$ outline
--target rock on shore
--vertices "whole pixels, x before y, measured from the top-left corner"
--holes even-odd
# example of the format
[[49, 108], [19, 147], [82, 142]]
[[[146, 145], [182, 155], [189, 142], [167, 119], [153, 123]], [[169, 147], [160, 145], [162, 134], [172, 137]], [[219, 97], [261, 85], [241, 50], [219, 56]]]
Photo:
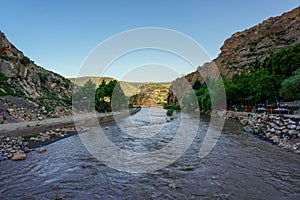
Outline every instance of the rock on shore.
[[[34, 148], [45, 145], [58, 140], [73, 134], [75, 132], [74, 128], [66, 129], [61, 129], [57, 128], [57, 129], [44, 132], [37, 134], [24, 137], [0, 137], [0, 161], [6, 160], [10, 159], [15, 161], [20, 160], [24, 160], [26, 157], [26, 153], [30, 152], [32, 150], [29, 148]], [[46, 148], [40, 148], [36, 150], [38, 153], [42, 153], [46, 152]]]
[[300, 120], [298, 119], [289, 118], [281, 116], [273, 115], [252, 113], [238, 112], [227, 112], [227, 118], [233, 119], [238, 121], [244, 126], [244, 130], [250, 133], [258, 135], [261, 138], [272, 143], [289, 151], [295, 152], [300, 154]]
[[[1, 158], [0, 160], [12, 159], [13, 160], [22, 160], [26, 158], [26, 152], [30, 152], [31, 150], [27, 147], [28, 143], [29, 142], [25, 142], [21, 137], [6, 137], [4, 138], [0, 138], [0, 148]], [[24, 155], [25, 153], [25, 157]]]

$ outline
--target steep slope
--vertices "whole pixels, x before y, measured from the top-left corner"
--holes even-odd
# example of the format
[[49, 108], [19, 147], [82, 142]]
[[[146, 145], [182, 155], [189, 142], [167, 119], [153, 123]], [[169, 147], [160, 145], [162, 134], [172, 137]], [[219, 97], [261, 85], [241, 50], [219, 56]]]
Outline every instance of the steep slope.
[[71, 114], [71, 99], [73, 92], [74, 85], [62, 76], [38, 66], [13, 45], [9, 42], [4, 33], [0, 32], [0, 111], [0, 123], [15, 122], [26, 120], [40, 120], [49, 117], [57, 117], [68, 114]]
[[[32, 61], [28, 58], [12, 44], [8, 41], [4, 34], [5, 33], [0, 32], [0, 70], [2, 74], [7, 78], [7, 83], [11, 86], [11, 90], [12, 94], [18, 94], [25, 97], [35, 98], [44, 97], [54, 96], [58, 98], [64, 98], [68, 99], [72, 97], [73, 87], [71, 82], [62, 76], [38, 66]], [[6, 88], [0, 88], [4, 94], [5, 92], [10, 93], [4, 89]]]
[[237, 33], [233, 34], [230, 38], [226, 40], [221, 48], [221, 52], [213, 62], [204, 64], [205, 65], [199, 67], [197, 71], [189, 74], [184, 77], [176, 79], [171, 85], [168, 103], [172, 104], [177, 102], [176, 98], [180, 99], [186, 90], [190, 89], [192, 84], [197, 80], [204, 81], [208, 75], [210, 77], [215, 77], [219, 76], [219, 71], [223, 77], [232, 77], [236, 74], [239, 74], [243, 71], [247, 73], [250, 73], [260, 67], [272, 53], [284, 48], [292, 46], [300, 42], [300, 6], [278, 17], [272, 17], [253, 27]]
[[168, 91], [170, 84], [171, 83], [146, 83], [138, 87], [138, 88], [135, 92], [136, 94], [132, 96], [131, 95], [130, 102], [132, 105], [145, 106], [149, 107], [152, 106], [159, 105], [163, 105], [167, 103]]

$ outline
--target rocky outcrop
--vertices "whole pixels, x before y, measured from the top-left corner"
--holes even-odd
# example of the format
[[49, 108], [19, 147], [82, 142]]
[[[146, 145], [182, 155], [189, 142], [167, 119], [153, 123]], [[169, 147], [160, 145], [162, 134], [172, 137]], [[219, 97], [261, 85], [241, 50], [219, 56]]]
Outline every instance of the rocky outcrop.
[[40, 120], [49, 117], [59, 117], [65, 115], [71, 114], [71, 99], [73, 92], [74, 85], [62, 76], [53, 72], [47, 70], [37, 65], [20, 51], [12, 44], [7, 39], [4, 34], [0, 30], [0, 96], [5, 96], [0, 98], [0, 123], [16, 122], [30, 120]]
[[153, 83], [146, 83], [139, 87], [135, 92], [136, 94], [130, 97], [130, 103], [133, 105], [151, 107], [149, 106], [162, 105], [166, 103], [167, 103], [167, 99], [168, 95], [169, 87], [170, 84], [166, 83], [167, 84]]
[[253, 71], [258, 63], [263, 63], [272, 53], [284, 48], [286, 48], [300, 42], [300, 7], [299, 7], [278, 17], [272, 17], [249, 29], [233, 34], [232, 37], [226, 40], [221, 48], [221, 52], [215, 61], [215, 62], [220, 69], [221, 73], [228, 77], [233, 77], [231, 76], [242, 71], [249, 72]]
[[[31, 60], [27, 57], [12, 44], [8, 41], [4, 34], [5, 33], [0, 32], [0, 71], [7, 79], [8, 84], [11, 86], [12, 93], [15, 94], [23, 95], [26, 97], [34, 98], [45, 97], [53, 96], [59, 98], [71, 98], [73, 90], [73, 84], [62, 76], [38, 66]], [[4, 93], [9, 91], [4, 91], [8, 88], [1, 88]]]
[[[300, 7], [298, 7], [293, 10], [277, 17], [272, 17], [253, 27], [237, 33], [233, 34], [230, 38], [226, 40], [221, 48], [221, 52], [213, 62], [204, 64], [205, 65], [199, 67], [196, 72], [192, 72], [184, 77], [176, 79], [172, 84], [170, 88], [170, 99], [169, 103], [177, 102], [176, 97], [179, 100], [184, 92], [178, 92], [179, 88], [186, 88], [186, 83], [183, 79], [187, 80], [191, 86], [197, 79], [204, 83], [207, 76], [214, 78], [218, 77], [219, 73], [224, 77], [231, 77], [242, 72], [250, 73], [258, 67], [273, 53], [283, 48], [286, 48], [294, 45], [300, 42]], [[178, 94], [174, 97], [174, 93]], [[213, 67], [217, 65], [217, 68]]]

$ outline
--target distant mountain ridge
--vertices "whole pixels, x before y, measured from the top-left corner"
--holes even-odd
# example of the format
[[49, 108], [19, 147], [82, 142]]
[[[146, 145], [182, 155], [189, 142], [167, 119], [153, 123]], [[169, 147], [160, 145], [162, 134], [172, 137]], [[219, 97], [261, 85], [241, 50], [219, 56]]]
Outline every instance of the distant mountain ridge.
[[[151, 106], [159, 104], [167, 103], [167, 101], [168, 91], [171, 84], [170, 82], [161, 82], [157, 83], [151, 82], [135, 82], [123, 81], [119, 81], [119, 83], [124, 92], [126, 96], [130, 97], [130, 103], [134, 105], [145, 106]], [[108, 82], [116, 79], [109, 77], [100, 77], [90, 76], [86, 76], [84, 77], [72, 78], [68, 78], [71, 82], [80, 85], [78, 86], [82, 86], [89, 80], [90, 80], [95, 83], [97, 88], [100, 85], [103, 80], [107, 83]]]

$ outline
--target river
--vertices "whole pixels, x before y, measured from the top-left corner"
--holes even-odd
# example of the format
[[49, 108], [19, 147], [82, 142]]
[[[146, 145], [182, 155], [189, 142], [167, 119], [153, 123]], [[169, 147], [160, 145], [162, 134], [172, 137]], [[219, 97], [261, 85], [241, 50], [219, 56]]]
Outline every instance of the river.
[[[79, 136], [75, 135], [46, 146], [47, 152], [40, 154], [34, 151], [28, 154], [26, 160], [17, 162], [10, 161], [0, 162], [0, 199], [300, 199], [300, 160], [298, 155], [283, 150], [244, 132], [240, 125], [232, 121], [226, 121], [221, 135], [217, 143], [209, 154], [201, 160], [198, 156], [201, 143], [207, 130], [210, 118], [206, 116], [201, 116], [197, 134], [188, 150], [177, 160], [166, 167], [149, 173], [128, 173], [111, 168], [92, 156], [83, 145]], [[130, 125], [126, 126], [126, 120], [120, 122], [122, 129], [115, 124], [108, 124], [105, 133], [109, 139], [123, 149], [134, 152], [142, 152], [153, 151], [161, 148], [171, 141], [181, 120], [180, 114], [176, 115], [174, 120], [167, 123], [165, 119], [165, 111], [155, 108], [143, 108], [140, 112], [130, 117], [135, 126]], [[131, 128], [139, 137], [122, 133], [125, 127], [128, 132]], [[193, 123], [193, 117], [188, 116], [191, 123]], [[158, 134], [152, 131], [161, 130]], [[149, 134], [153, 137], [145, 137]]]

